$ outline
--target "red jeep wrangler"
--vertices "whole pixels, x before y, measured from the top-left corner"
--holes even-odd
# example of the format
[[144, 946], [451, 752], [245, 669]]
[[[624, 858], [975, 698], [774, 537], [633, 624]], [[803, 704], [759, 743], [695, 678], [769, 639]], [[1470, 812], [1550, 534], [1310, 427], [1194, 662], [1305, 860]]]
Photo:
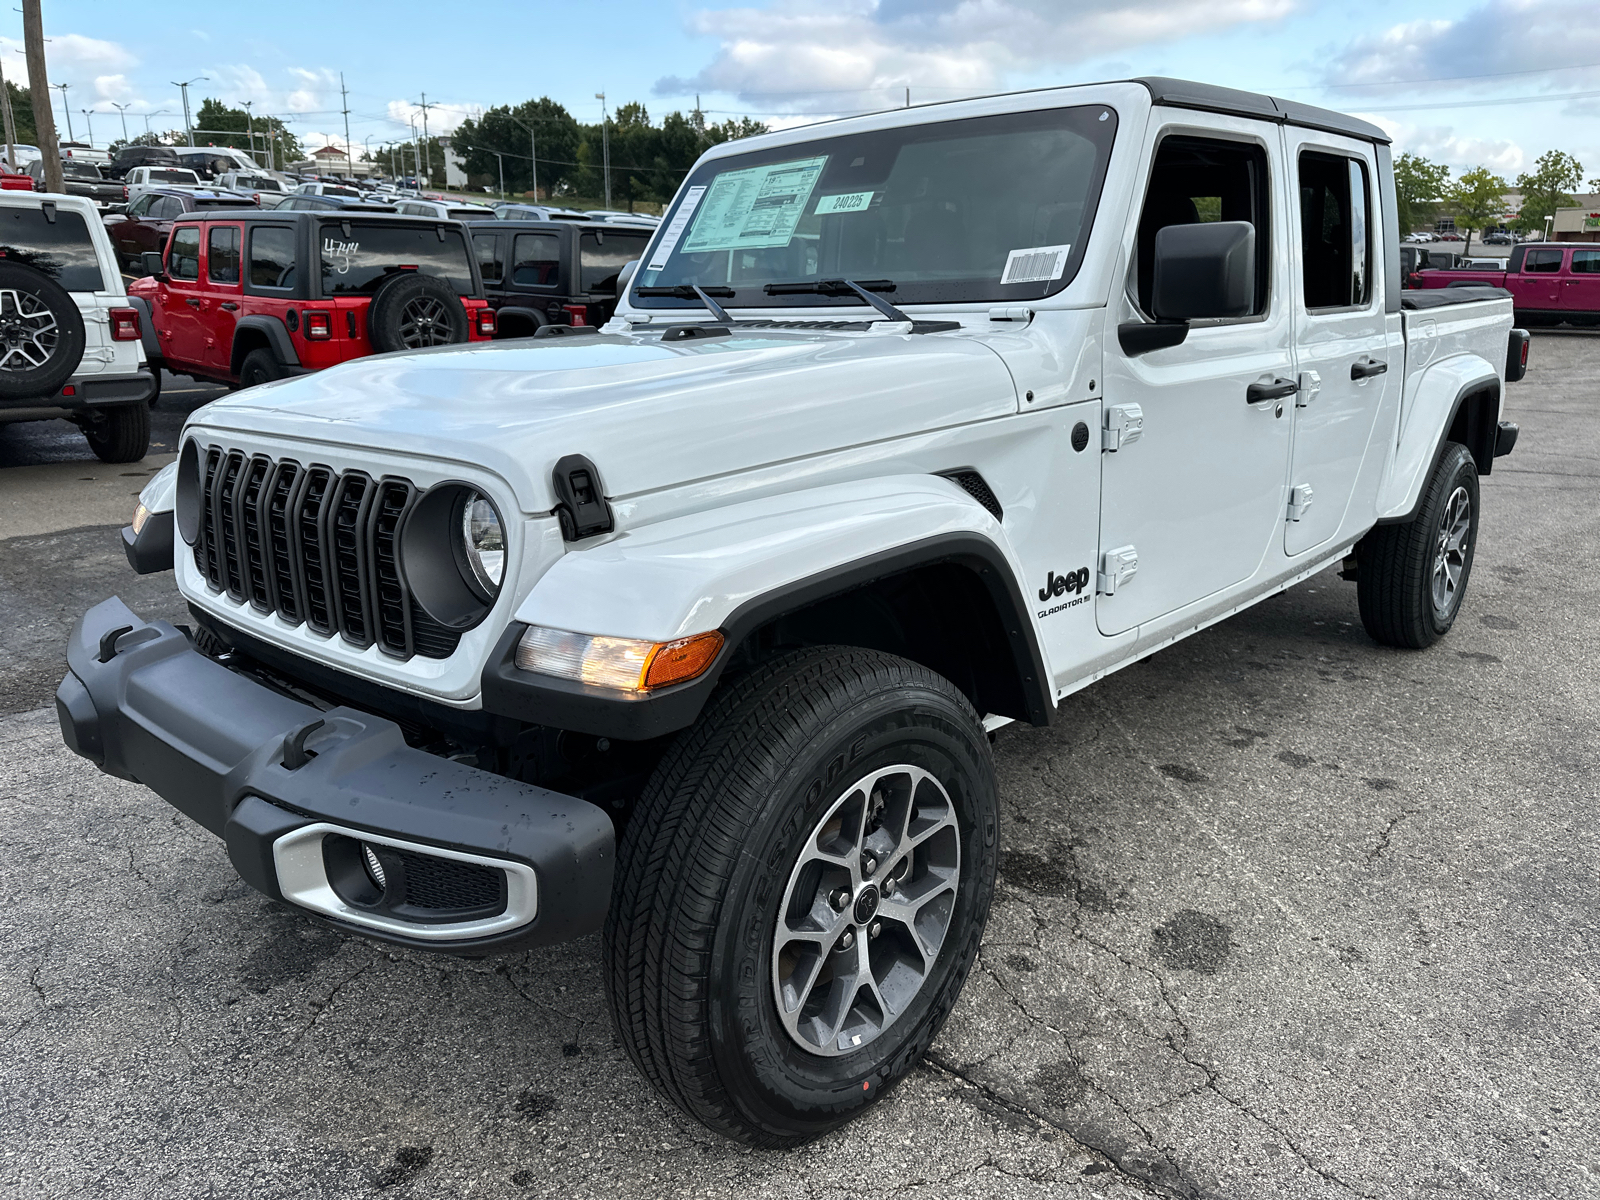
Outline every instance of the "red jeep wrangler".
[[482, 277], [459, 222], [369, 213], [235, 210], [194, 212], [175, 221], [163, 252], [146, 252], [144, 265], [152, 274], [128, 285], [130, 303], [145, 311], [144, 345], [151, 364], [195, 378], [245, 387], [376, 353], [491, 339], [496, 317], [483, 298]]

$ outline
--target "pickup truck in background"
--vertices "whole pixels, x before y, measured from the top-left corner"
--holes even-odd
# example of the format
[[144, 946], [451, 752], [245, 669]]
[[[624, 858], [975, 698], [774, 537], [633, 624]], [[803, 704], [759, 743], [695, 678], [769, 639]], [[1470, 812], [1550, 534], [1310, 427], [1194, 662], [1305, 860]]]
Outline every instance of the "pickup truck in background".
[[[617, 304], [605, 326], [548, 325], [510, 342], [394, 352], [235, 392], [190, 415], [176, 461], [141, 492], [136, 570], [172, 569], [193, 628], [143, 619], [115, 597], [86, 612], [71, 634], [57, 708], [65, 743], [110, 774], [139, 782], [210, 832], [250, 886], [340, 930], [412, 948], [482, 956], [602, 933], [602, 975], [621, 1046], [662, 1093], [710, 1128], [758, 1147], [793, 1146], [852, 1119], [917, 1066], [974, 967], [1006, 845], [989, 732], [1013, 720], [1048, 725], [1064, 697], [1335, 565], [1355, 583], [1363, 626], [1382, 645], [1421, 650], [1447, 634], [1461, 613], [1480, 527], [1479, 479], [1515, 444], [1505, 385], [1523, 374], [1528, 340], [1495, 287], [1402, 292], [1390, 138], [1366, 121], [1258, 94], [1154, 78], [1033, 91], [877, 113], [722, 143], [700, 157], [664, 218], [634, 261], [595, 263]], [[572, 288], [573, 261], [515, 241], [553, 225], [280, 211], [182, 218], [168, 249], [155, 325], [214, 357], [211, 377], [253, 382], [229, 365], [227, 327], [208, 306], [228, 287], [244, 332], [289, 331], [298, 347], [400, 349], [363, 338], [387, 298], [423, 300], [429, 264], [476, 290], [481, 261], [522, 287]], [[1421, 656], [1403, 674], [1451, 668]]]
[[[64, 194], [88, 198], [102, 211], [124, 203], [128, 197], [128, 188], [122, 183], [104, 178], [98, 165], [91, 161], [62, 158], [61, 163]], [[45, 192], [44, 165], [41, 159], [27, 165], [26, 172], [32, 179], [35, 191]]]
[[1420, 270], [1417, 284], [1424, 289], [1488, 286], [1505, 289], [1513, 297], [1516, 323], [1526, 327], [1546, 327], [1564, 323], [1581, 328], [1600, 327], [1600, 245], [1579, 243], [1531, 243], [1513, 247], [1504, 270]]

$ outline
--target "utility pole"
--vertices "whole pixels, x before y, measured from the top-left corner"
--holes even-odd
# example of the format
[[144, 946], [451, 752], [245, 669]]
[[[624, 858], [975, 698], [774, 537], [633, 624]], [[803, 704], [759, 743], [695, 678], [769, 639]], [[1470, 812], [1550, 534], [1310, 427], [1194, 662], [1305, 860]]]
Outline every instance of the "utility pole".
[[[530, 160], [532, 176], [532, 189], [535, 203], [538, 199], [536, 137], [533, 125], [522, 121], [514, 116], [510, 116], [511, 120], [529, 132], [530, 138]], [[539, 119], [535, 113], [531, 118], [535, 123]]]
[[123, 135], [123, 140], [126, 144], [128, 140], [128, 135], [126, 127], [126, 108], [131, 105], [125, 103], [121, 104], [113, 102], [113, 108], [118, 108], [121, 120]]
[[250, 155], [252, 162], [256, 162], [253, 134], [253, 127], [252, 112], [253, 100], [248, 100], [242, 103], [246, 110], [247, 118], [247, 136]]
[[185, 82], [170, 81], [174, 86], [178, 86], [182, 94], [182, 103], [187, 144], [191, 149], [195, 145], [190, 114], [190, 108], [187, 95], [187, 87], [192, 83], [209, 78], [202, 75]]
[[64, 189], [59, 146], [55, 130], [45, 58], [40, 0], [23, 0], [23, 18], [25, 49], [28, 68], [30, 93], [35, 120], [38, 145], [43, 157], [43, 172], [46, 192], [62, 193]]
[[70, 120], [70, 109], [66, 93], [72, 85], [64, 83], [52, 86], [62, 91], [63, 97], [63, 108], [68, 126], [69, 142], [75, 141], [75, 137]]
[[601, 100], [603, 116], [602, 127], [603, 155], [604, 207], [609, 210], [611, 206], [611, 189], [609, 169], [608, 118], [605, 92], [595, 93], [595, 97]]
[[910, 89], [908, 85], [905, 89], [905, 107], [908, 108], [911, 106], [910, 95]]
[[6, 85], [3, 73], [3, 66], [0, 66], [0, 112], [3, 116], [4, 133], [6, 138], [6, 164], [9, 169], [16, 170], [15, 143], [16, 139], [13, 113], [9, 95], [9, 89]]
[[340, 76], [341, 84], [341, 92], [346, 139], [347, 162], [349, 177], [353, 179], [355, 175], [353, 161], [349, 125], [348, 95], [341, 70]]
[[[429, 138], [427, 122], [429, 109], [438, 104], [431, 105], [426, 102], [426, 93], [422, 92], [419, 107], [421, 113], [424, 145], [429, 161], [428, 166], [427, 177], [431, 185], [431, 145], [428, 144]], [[421, 184], [421, 177], [419, 172], [419, 189]]]
[[94, 142], [92, 131], [92, 109], [84, 109], [80, 111], [86, 116], [87, 134], [89, 141], [89, 148], [93, 150]]

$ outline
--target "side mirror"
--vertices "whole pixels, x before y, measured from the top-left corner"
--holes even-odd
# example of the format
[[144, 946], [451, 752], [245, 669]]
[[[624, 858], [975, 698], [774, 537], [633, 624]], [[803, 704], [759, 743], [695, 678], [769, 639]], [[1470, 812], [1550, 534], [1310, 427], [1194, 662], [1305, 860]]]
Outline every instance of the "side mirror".
[[632, 278], [637, 271], [641, 260], [633, 260], [623, 265], [616, 278], [616, 294], [619, 298], [626, 293]]
[[1215, 222], [1166, 226], [1155, 237], [1152, 309], [1159, 322], [1247, 316], [1251, 310], [1256, 285], [1255, 230], [1249, 222]]
[[146, 274], [160, 277], [164, 275], [164, 266], [161, 253], [157, 251], [143, 251], [141, 255], [141, 265]]

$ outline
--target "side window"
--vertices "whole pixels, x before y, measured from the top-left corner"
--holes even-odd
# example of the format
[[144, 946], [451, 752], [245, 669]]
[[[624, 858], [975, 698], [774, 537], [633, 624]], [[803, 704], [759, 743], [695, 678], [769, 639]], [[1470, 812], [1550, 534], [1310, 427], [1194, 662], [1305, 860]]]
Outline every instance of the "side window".
[[211, 282], [225, 284], [238, 284], [240, 280], [240, 253], [241, 231], [239, 226], [214, 226], [209, 229], [207, 243], [207, 276]]
[[1560, 269], [1564, 251], [1559, 249], [1541, 249], [1527, 251], [1523, 271], [1533, 273], [1557, 273]]
[[1574, 250], [1570, 269], [1574, 274], [1591, 273], [1600, 274], [1600, 250]]
[[560, 284], [560, 239], [558, 234], [522, 233], [515, 236], [512, 281], [516, 286], [556, 286]]
[[1370, 299], [1369, 191], [1365, 166], [1360, 161], [1339, 155], [1305, 151], [1299, 162], [1299, 185], [1304, 304], [1308, 310], [1364, 306]]
[[618, 273], [627, 262], [641, 258], [650, 235], [646, 233], [595, 230], [582, 232], [579, 241], [581, 291], [615, 292]]
[[293, 286], [294, 243], [292, 230], [284, 227], [268, 227], [258, 226], [251, 229], [249, 255], [249, 281], [253, 288], [285, 288]]
[[128, 216], [132, 218], [140, 218], [145, 217], [157, 197], [147, 194], [137, 198], [128, 210]]
[[503, 257], [500, 249], [502, 240], [498, 235], [475, 236], [474, 241], [482, 278], [486, 284], [501, 282], [503, 274]]
[[170, 278], [176, 280], [199, 280], [200, 229], [196, 226], [182, 226], [174, 232], [167, 258], [167, 272]]
[[1250, 313], [1257, 315], [1267, 312], [1271, 271], [1271, 242], [1267, 155], [1262, 147], [1250, 143], [1175, 136], [1162, 140], [1157, 151], [1137, 233], [1137, 281], [1139, 306], [1150, 314], [1153, 289], [1155, 238], [1160, 229], [1173, 225], [1221, 221], [1246, 221], [1255, 227], [1256, 297]]
[[177, 198], [169, 196], [160, 196], [155, 198], [148, 212], [149, 219], [158, 220], [169, 220], [174, 219], [182, 213], [181, 203]]

